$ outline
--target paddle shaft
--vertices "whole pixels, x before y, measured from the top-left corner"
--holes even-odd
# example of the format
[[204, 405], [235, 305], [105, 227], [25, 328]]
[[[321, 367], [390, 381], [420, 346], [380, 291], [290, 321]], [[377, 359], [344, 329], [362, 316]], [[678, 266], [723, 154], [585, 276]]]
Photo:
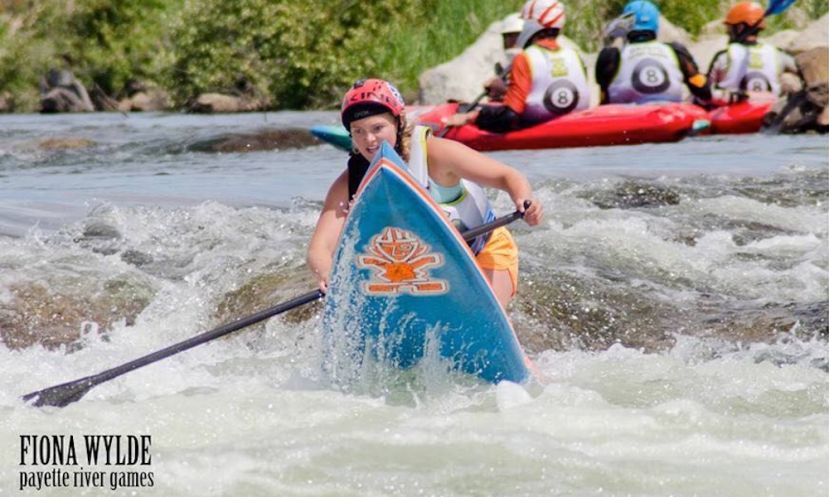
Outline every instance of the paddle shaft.
[[458, 108], [457, 112], [462, 113], [468, 112], [475, 108], [486, 95], [487, 95], [488, 91], [484, 90], [477, 98], [470, 103], [464, 104], [460, 104]]
[[[321, 290], [317, 289], [290, 300], [195, 336], [100, 373], [24, 395], [22, 399], [26, 401], [33, 400], [33, 405], [38, 406], [48, 405], [62, 407], [78, 400], [92, 387], [158, 361], [228, 334], [318, 299], [324, 295]], [[487, 232], [508, 224], [524, 215], [517, 211], [511, 214], [467, 231], [463, 233], [464, 239], [468, 241]], [[529, 201], [526, 201], [525, 208], [529, 208]]]
[[[467, 230], [463, 234], [464, 239], [468, 241], [476, 237], [484, 234], [495, 229], [509, 224], [518, 219], [523, 217], [523, 212], [516, 211], [511, 214], [502, 217], [478, 227]], [[529, 201], [525, 201], [525, 209], [529, 207]]]
[[107, 381], [133, 370], [210, 341], [292, 309], [321, 298], [324, 294], [318, 289], [290, 300], [240, 319], [220, 326], [209, 331], [172, 345], [96, 375], [94, 377], [100, 377], [102, 381]]
[[89, 389], [98, 384], [105, 382], [132, 371], [238, 330], [320, 298], [324, 294], [318, 289], [230, 323], [225, 324], [207, 332], [195, 336], [139, 358], [97, 374], [28, 394], [22, 397], [25, 402], [35, 398], [34, 406], [53, 405], [62, 407], [67, 404], [80, 399]]

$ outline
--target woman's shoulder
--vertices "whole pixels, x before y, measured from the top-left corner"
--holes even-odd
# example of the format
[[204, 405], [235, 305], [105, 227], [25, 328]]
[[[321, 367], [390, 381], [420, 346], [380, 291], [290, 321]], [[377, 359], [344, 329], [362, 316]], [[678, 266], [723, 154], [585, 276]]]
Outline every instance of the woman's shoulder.
[[442, 169], [446, 167], [452, 169], [459, 164], [474, 161], [481, 155], [479, 153], [459, 142], [430, 135], [427, 139], [427, 148], [428, 162], [430, 167], [438, 167]]
[[455, 142], [436, 136], [431, 133], [426, 135], [425, 141], [426, 139], [427, 152], [430, 159], [434, 157], [442, 155], [446, 149], [448, 145]]

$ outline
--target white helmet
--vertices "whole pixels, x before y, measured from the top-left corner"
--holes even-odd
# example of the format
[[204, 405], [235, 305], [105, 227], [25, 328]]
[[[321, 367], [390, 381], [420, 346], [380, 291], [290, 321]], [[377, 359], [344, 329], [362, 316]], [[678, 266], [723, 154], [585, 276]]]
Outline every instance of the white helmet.
[[513, 13], [508, 16], [501, 21], [501, 29], [500, 33], [503, 35], [505, 34], [520, 33], [523, 29], [524, 24], [524, 20], [519, 13]]
[[564, 6], [562, 3], [556, 0], [528, 0], [522, 9], [521, 16], [524, 20], [523, 29], [518, 39], [517, 46], [524, 49], [532, 37], [540, 31], [552, 28], [562, 29], [564, 25], [566, 16]]

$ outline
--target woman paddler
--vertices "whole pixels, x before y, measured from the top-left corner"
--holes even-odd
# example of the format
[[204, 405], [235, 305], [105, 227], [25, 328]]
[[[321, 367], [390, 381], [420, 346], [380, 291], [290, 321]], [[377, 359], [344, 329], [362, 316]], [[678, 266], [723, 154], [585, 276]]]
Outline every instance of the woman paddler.
[[[308, 249], [307, 261], [323, 292], [327, 290], [334, 252], [345, 221], [350, 203], [372, 159], [384, 141], [388, 142], [408, 165], [414, 177], [444, 210], [455, 225], [462, 229], [470, 229], [495, 219], [495, 214], [481, 186], [501, 189], [509, 194], [518, 211], [523, 212], [525, 222], [532, 226], [540, 223], [543, 213], [541, 202], [533, 196], [531, 186], [522, 173], [500, 162], [477, 152], [460, 143], [432, 136], [429, 128], [407, 124], [404, 99], [393, 85], [384, 80], [370, 79], [357, 82], [344, 96], [341, 113], [342, 122], [351, 135], [354, 148], [349, 157], [347, 169], [333, 183], [329, 189]], [[509, 231], [501, 227], [470, 242], [475, 258], [502, 305], [506, 306], [515, 294], [518, 284], [518, 249]], [[525, 200], [531, 201], [530, 207], [524, 211]]]

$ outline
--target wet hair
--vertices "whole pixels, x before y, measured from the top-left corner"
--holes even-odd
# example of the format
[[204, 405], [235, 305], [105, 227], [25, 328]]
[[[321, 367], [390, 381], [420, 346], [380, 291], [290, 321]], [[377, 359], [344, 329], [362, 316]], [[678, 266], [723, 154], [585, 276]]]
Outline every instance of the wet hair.
[[397, 144], [395, 147], [396, 152], [400, 155], [404, 162], [408, 163], [410, 158], [412, 136], [414, 129], [414, 122], [409, 122], [403, 115], [398, 126], [397, 137]]

